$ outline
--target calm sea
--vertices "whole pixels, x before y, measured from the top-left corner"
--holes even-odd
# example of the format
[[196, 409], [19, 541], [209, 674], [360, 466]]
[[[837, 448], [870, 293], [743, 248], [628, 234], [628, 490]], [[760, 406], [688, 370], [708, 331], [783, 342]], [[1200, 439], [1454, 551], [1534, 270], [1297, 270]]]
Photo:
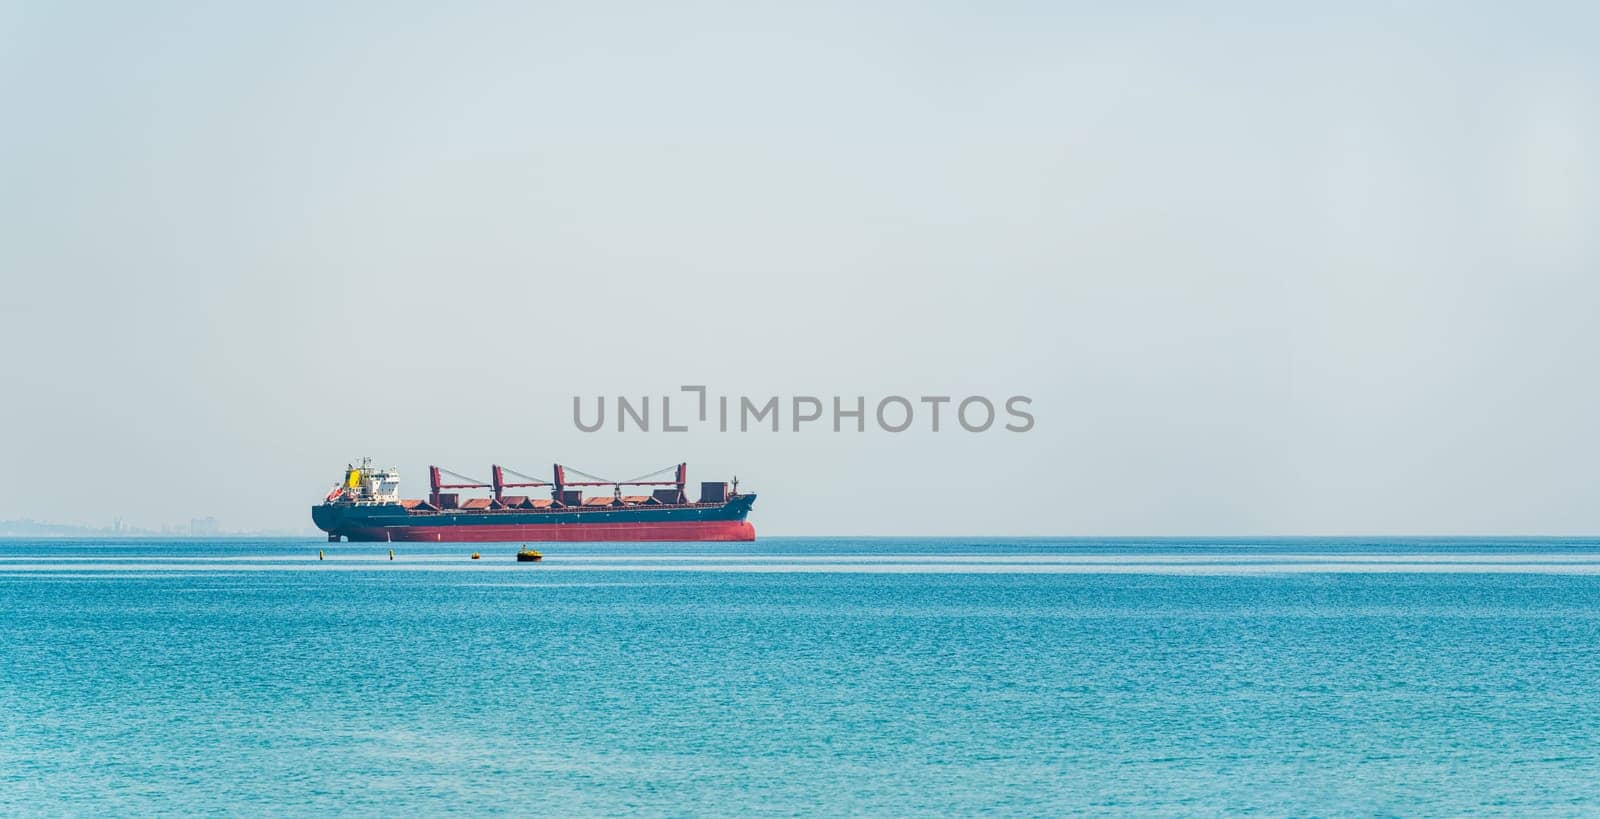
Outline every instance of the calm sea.
[[549, 545], [544, 564], [515, 564], [512, 545], [397, 544], [328, 544], [315, 541], [0, 541], [0, 814], [187, 813], [882, 814], [1587, 814], [1600, 813], [1600, 541], [1547, 539], [1176, 540], [770, 539], [753, 544]]

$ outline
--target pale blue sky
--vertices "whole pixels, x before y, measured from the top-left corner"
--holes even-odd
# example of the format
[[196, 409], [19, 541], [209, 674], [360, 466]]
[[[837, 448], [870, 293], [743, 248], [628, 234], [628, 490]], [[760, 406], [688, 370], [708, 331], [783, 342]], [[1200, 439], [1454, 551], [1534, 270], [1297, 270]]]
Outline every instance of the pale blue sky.
[[[1600, 77], [1592, 42], [1600, 17], [1593, 5], [1346, 4], [1313, 13], [1279, 4], [1141, 5], [1110, 13], [1099, 4], [368, 4], [0, 3], [0, 339], [5, 393], [0, 403], [0, 517], [152, 525], [213, 513], [228, 527], [309, 527], [307, 508], [362, 453], [399, 466], [415, 496], [431, 461], [477, 475], [493, 460], [541, 473], [553, 459], [621, 475], [687, 458], [695, 481], [736, 471], [762, 497], [754, 520], [760, 533], [1596, 533], [1600, 344], [1595, 216], [1600, 202]], [[1038, 425], [1031, 433], [581, 435], [570, 424], [570, 395], [663, 393], [690, 382], [731, 394], [1031, 394]]]

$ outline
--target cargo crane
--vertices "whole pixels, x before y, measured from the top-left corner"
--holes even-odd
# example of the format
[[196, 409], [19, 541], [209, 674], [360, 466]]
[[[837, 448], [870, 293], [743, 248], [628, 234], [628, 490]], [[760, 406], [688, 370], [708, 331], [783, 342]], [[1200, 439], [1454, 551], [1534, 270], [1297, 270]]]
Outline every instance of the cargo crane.
[[[505, 500], [504, 489], [509, 488], [538, 487], [551, 485], [550, 483], [496, 464], [491, 466], [492, 476], [491, 480], [494, 500], [497, 505], [504, 505]], [[504, 476], [508, 473], [514, 477], [523, 480], [515, 482], [507, 482]]]
[[[687, 464], [681, 463], [654, 471], [630, 480], [616, 481], [589, 474], [580, 470], [557, 463], [553, 465], [553, 500], [569, 506], [582, 504], [581, 491], [569, 491], [566, 487], [599, 486], [613, 486], [614, 501], [622, 502], [621, 486], [659, 486], [674, 487], [670, 490], [658, 490], [651, 495], [657, 503], [681, 504], [686, 502]], [[674, 480], [649, 480], [669, 472], [674, 474]], [[569, 471], [579, 477], [589, 479], [580, 481], [569, 481], [566, 476]]]
[[[461, 474], [436, 466], [429, 466], [431, 491], [428, 502], [436, 508], [455, 508], [460, 495], [454, 493], [441, 493], [445, 489], [464, 489], [491, 488], [491, 484], [485, 483]], [[441, 475], [447, 475], [456, 480], [464, 482], [447, 484], [441, 482]]]

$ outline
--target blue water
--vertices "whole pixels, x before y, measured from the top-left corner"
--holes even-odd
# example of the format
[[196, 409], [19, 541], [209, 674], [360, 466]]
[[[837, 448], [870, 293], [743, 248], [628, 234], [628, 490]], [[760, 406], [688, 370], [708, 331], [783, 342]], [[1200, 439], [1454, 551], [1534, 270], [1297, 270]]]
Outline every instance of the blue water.
[[1215, 814], [1600, 814], [1600, 541], [1541, 539], [1180, 540], [770, 539], [753, 544], [551, 545], [543, 565], [516, 565], [510, 546], [401, 545], [391, 563], [386, 546], [295, 541], [0, 541], [0, 814], [118, 813], [499, 812], [550, 814]]

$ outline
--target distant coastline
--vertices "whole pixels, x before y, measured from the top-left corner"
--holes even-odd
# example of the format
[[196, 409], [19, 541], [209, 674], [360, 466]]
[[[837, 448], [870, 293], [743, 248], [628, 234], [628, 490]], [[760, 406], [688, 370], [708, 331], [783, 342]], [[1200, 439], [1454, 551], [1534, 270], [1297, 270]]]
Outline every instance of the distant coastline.
[[154, 537], [187, 538], [305, 537], [319, 534], [313, 530], [279, 529], [231, 531], [223, 530], [214, 517], [191, 520], [188, 525], [169, 525], [156, 529], [124, 525], [120, 520], [107, 527], [99, 527], [38, 521], [25, 518], [0, 521], [0, 537], [71, 538], [75, 537], [140, 538]]

